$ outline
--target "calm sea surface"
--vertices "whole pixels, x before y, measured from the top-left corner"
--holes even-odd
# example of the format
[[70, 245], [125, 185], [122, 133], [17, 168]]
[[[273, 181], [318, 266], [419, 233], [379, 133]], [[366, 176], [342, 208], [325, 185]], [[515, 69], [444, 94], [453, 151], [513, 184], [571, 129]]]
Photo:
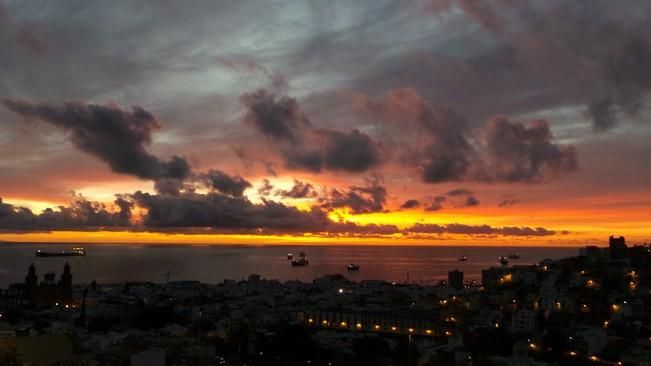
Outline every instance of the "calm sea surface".
[[[226, 279], [242, 279], [253, 273], [269, 279], [310, 281], [323, 275], [340, 273], [355, 281], [367, 279], [380, 279], [388, 281], [412, 281], [426, 283], [446, 278], [448, 270], [458, 269], [464, 272], [466, 279], [480, 279], [480, 270], [497, 265], [497, 257], [516, 252], [521, 255], [521, 260], [512, 260], [511, 264], [532, 264], [547, 258], [557, 259], [578, 254], [578, 248], [538, 247], [534, 248], [474, 247], [346, 246], [238, 246], [214, 245], [209, 246], [171, 245], [160, 246], [150, 245], [86, 244], [87, 257], [37, 258], [34, 254], [37, 249], [49, 251], [71, 250], [72, 245], [43, 244], [4, 244], [0, 245], [0, 287], [4, 288], [11, 283], [24, 281], [28, 266], [35, 263], [39, 277], [48, 272], [56, 272], [58, 278], [66, 261], [70, 263], [75, 283], [83, 284], [95, 280], [101, 283], [132, 281], [165, 282], [164, 272], [171, 271], [171, 280], [197, 280], [207, 283], [218, 283]], [[307, 267], [292, 267], [287, 259], [287, 253], [294, 253], [297, 258], [300, 251], [304, 251], [311, 262]], [[350, 262], [361, 265], [359, 272], [347, 272], [346, 267]], [[457, 261], [460, 255], [467, 255], [469, 259], [465, 262]]]

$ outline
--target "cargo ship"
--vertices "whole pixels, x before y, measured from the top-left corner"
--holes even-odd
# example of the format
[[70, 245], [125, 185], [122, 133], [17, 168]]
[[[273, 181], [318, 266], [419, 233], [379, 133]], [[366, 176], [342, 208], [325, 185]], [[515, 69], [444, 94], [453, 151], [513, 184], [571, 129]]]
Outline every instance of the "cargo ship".
[[61, 257], [82, 256], [86, 256], [86, 253], [84, 248], [79, 247], [75, 247], [70, 251], [63, 250], [63, 251], [54, 252], [50, 252], [39, 250], [38, 249], [35, 253], [36, 257]]

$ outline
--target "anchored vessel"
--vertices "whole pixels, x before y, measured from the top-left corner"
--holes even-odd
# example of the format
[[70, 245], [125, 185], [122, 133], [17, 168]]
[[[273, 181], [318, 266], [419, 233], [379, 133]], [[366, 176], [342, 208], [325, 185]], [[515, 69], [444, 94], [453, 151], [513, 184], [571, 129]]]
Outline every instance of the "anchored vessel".
[[461, 255], [458, 259], [459, 262], [463, 262], [467, 261], [468, 257], [465, 255]]
[[38, 257], [58, 257], [81, 256], [86, 256], [86, 253], [84, 248], [79, 247], [75, 247], [70, 251], [65, 251], [65, 250], [57, 252], [48, 252], [40, 250], [37, 250], [35, 254]]
[[304, 252], [300, 252], [299, 254], [299, 258], [297, 259], [292, 259], [291, 261], [291, 265], [294, 266], [305, 266], [309, 264], [309, 260], [307, 258], [305, 253]]
[[502, 256], [498, 258], [500, 259], [499, 260], [500, 264], [505, 266], [509, 264], [509, 260], [506, 257]]
[[357, 271], [361, 268], [360, 267], [358, 264], [350, 263], [352, 264], [348, 264], [347, 269], [349, 271]]
[[508, 259], [520, 259], [520, 257], [519, 253], [512, 253], [508, 255]]
[[305, 257], [300, 257], [299, 259], [295, 259], [291, 261], [291, 265], [294, 266], [305, 266], [309, 264], [309, 260]]

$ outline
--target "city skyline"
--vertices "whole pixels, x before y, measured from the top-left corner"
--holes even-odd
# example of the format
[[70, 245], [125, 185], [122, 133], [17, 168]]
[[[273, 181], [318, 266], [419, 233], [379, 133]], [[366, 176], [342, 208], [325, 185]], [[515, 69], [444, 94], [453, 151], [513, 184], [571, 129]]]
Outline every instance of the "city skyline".
[[651, 242], [651, 190], [649, 105], [651, 49], [650, 5], [634, 1], [590, 2], [424, 0], [412, 2], [301, 3], [265, 2], [122, 3], [110, 8], [99, 2], [40, 2], [0, 1], [0, 70], [0, 241], [153, 243], [495, 245], [606, 245], [610, 234], [624, 234], [631, 243]]

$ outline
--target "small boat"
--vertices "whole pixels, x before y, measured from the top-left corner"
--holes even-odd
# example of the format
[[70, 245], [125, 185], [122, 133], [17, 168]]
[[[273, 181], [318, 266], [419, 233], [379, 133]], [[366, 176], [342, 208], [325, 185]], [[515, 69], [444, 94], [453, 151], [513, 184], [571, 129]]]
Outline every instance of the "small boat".
[[85, 252], [84, 248], [79, 247], [75, 247], [70, 251], [65, 251], [65, 250], [57, 252], [48, 252], [40, 250], [37, 250], [35, 253], [36, 257], [59, 257], [82, 256], [86, 256], [86, 252]]
[[347, 265], [347, 270], [350, 271], [359, 271], [360, 267], [359, 265], [352, 263]]
[[309, 260], [305, 257], [301, 257], [298, 259], [294, 259], [291, 261], [291, 265], [294, 266], [306, 266], [309, 264]]
[[499, 260], [500, 264], [505, 266], [509, 264], [509, 260], [506, 257], [502, 256], [498, 258], [500, 259]]
[[464, 262], [468, 260], [468, 257], [465, 255], [461, 255], [458, 259], [459, 262]]
[[293, 258], [293, 253], [288, 253], [287, 256], [287, 260], [292, 260]]
[[520, 259], [520, 257], [519, 253], [512, 253], [508, 255], [508, 259]]

